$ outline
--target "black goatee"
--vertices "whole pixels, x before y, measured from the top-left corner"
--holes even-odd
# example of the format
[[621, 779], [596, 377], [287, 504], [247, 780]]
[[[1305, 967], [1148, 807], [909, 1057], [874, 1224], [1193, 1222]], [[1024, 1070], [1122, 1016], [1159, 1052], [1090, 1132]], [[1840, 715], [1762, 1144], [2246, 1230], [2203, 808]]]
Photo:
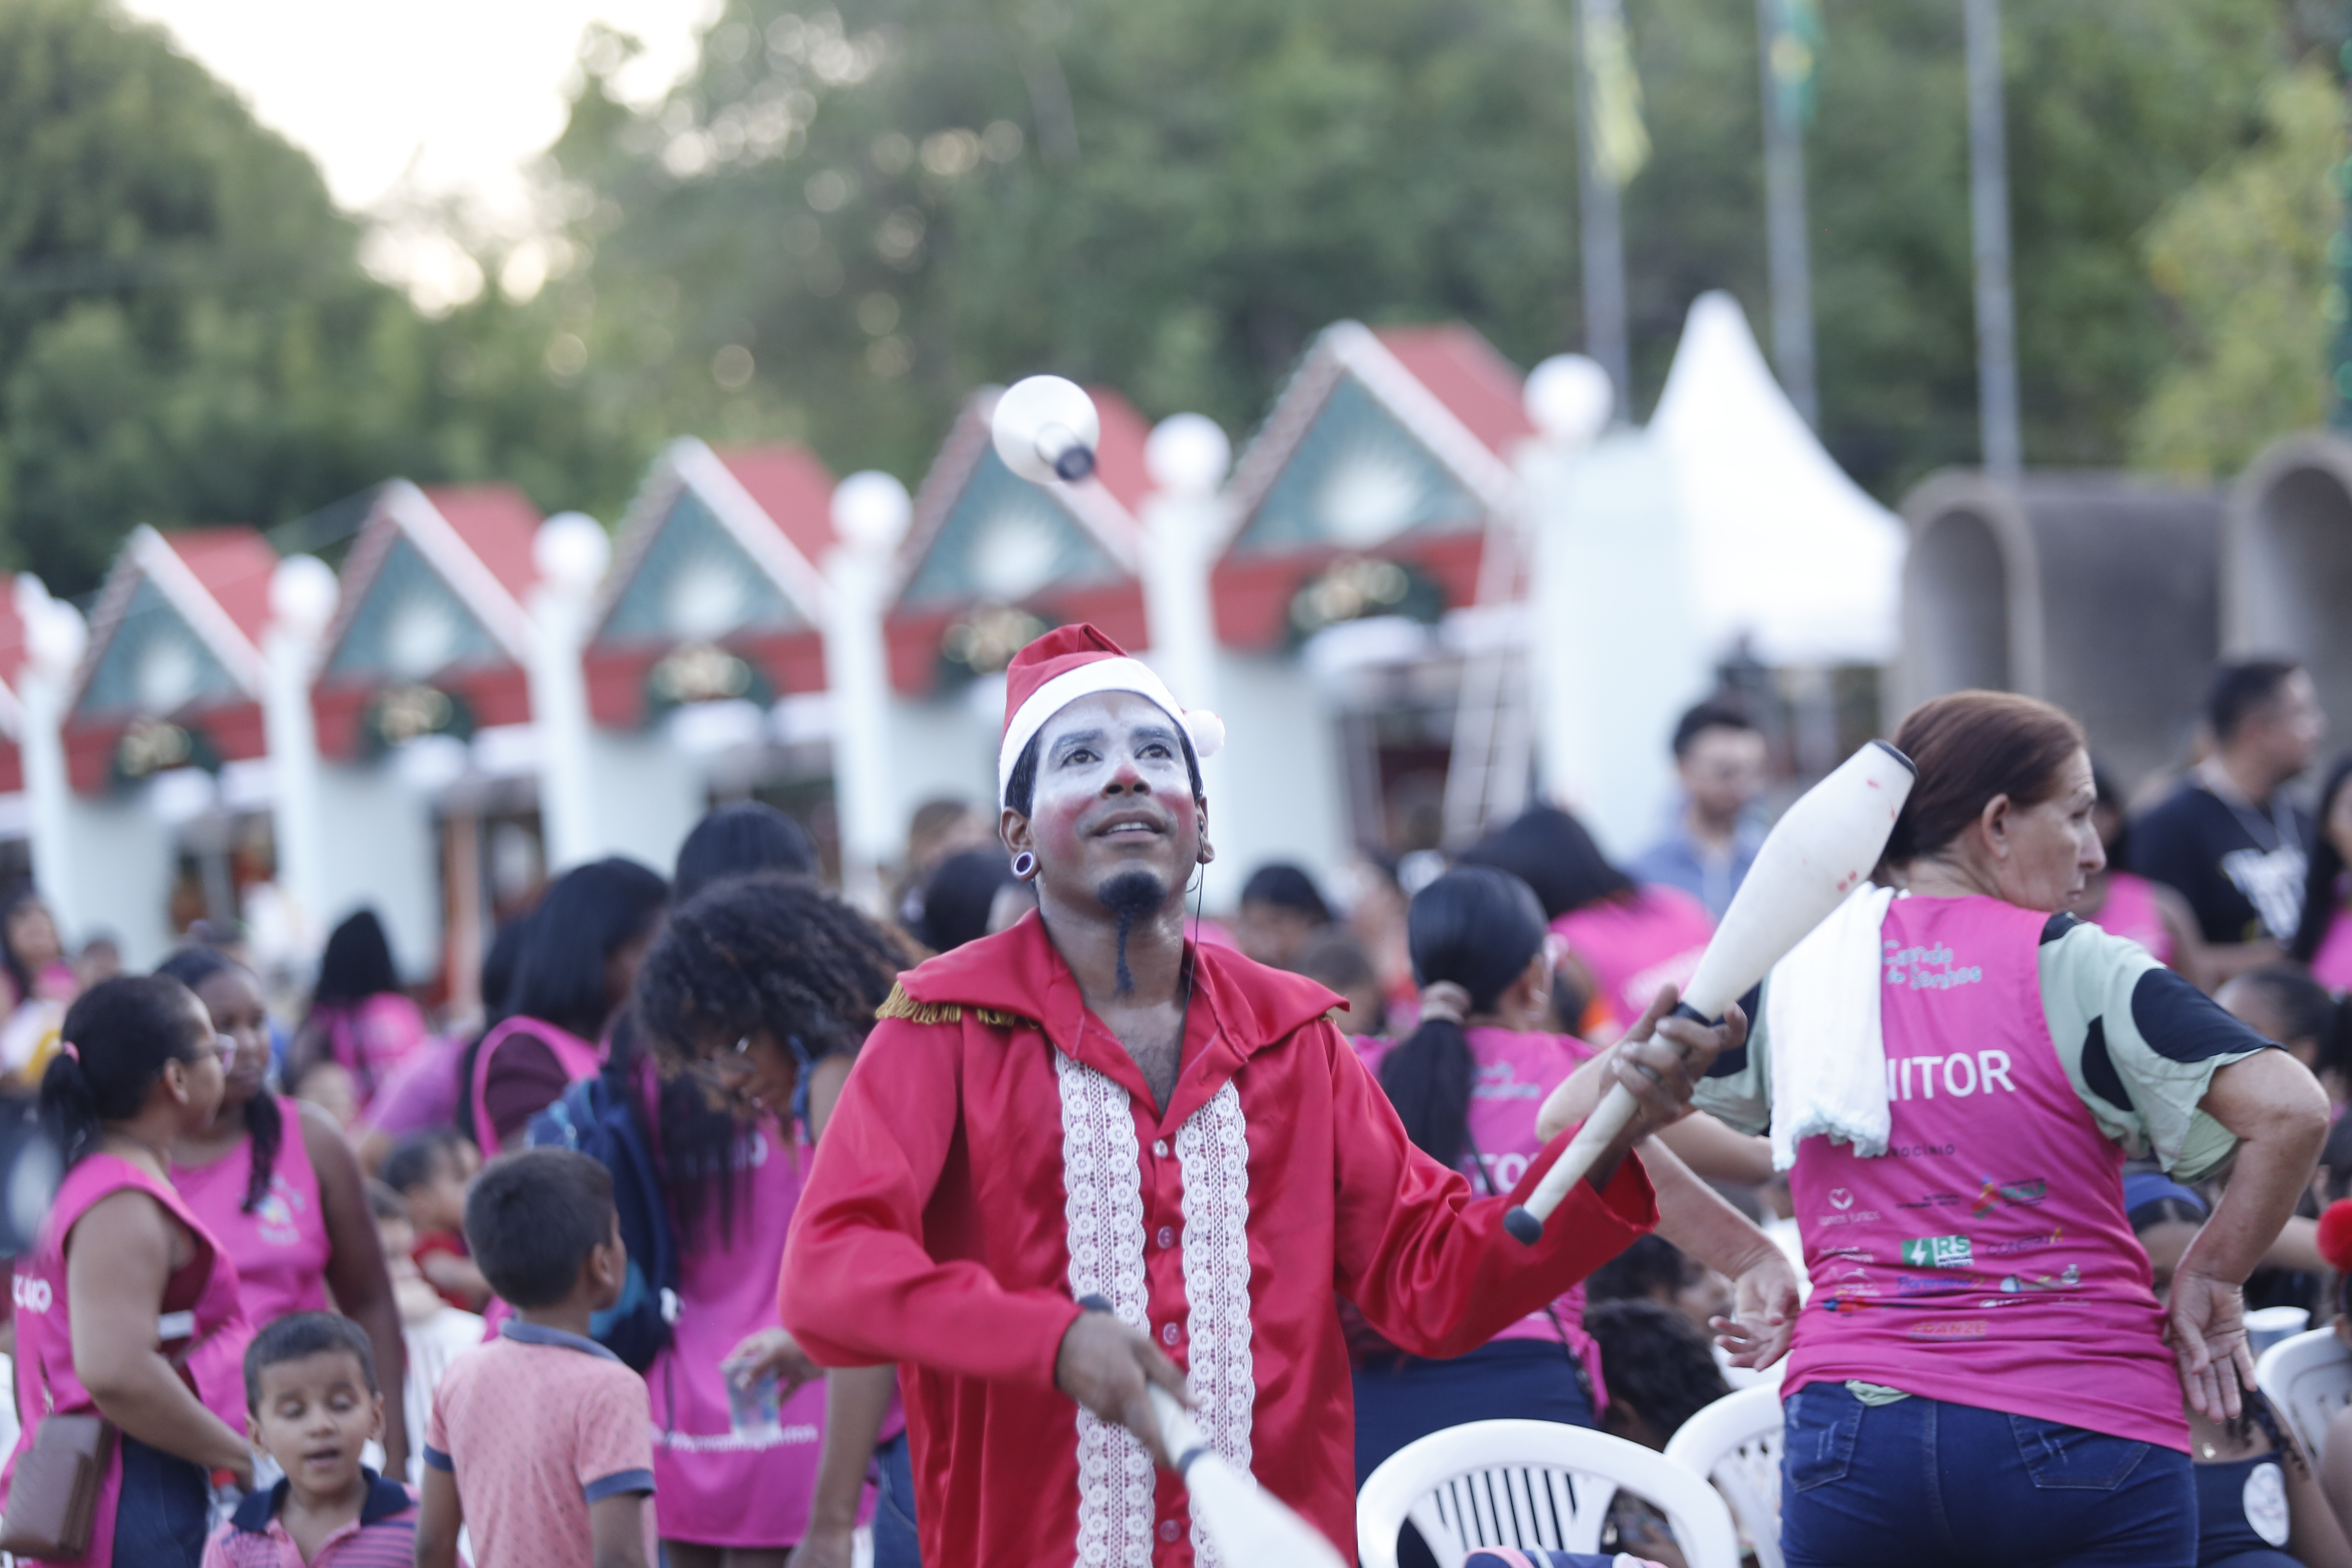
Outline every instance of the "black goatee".
[[1145, 869], [1125, 871], [1106, 880], [1097, 890], [1097, 898], [1118, 920], [1117, 994], [1128, 995], [1135, 989], [1128, 956], [1129, 940], [1136, 919], [1155, 910], [1167, 896], [1166, 885], [1157, 875]]

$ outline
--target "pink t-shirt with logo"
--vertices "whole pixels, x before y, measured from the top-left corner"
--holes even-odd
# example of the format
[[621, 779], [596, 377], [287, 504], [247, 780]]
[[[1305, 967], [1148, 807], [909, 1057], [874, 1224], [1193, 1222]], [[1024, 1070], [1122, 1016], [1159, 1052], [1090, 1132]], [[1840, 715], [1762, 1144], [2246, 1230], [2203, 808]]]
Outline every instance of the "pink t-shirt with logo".
[[2107, 892], [2094, 922], [2111, 934], [2138, 942], [2161, 963], [2170, 966], [2174, 958], [2174, 942], [2165, 923], [2152, 885], [2143, 879], [2126, 871], [2115, 870], [2107, 874]]
[[188, 1363], [205, 1405], [236, 1429], [243, 1430], [247, 1415], [242, 1364], [247, 1346], [257, 1331], [286, 1313], [328, 1310], [325, 1273], [331, 1253], [319, 1185], [303, 1137], [299, 1101], [280, 1098], [281, 1138], [268, 1192], [250, 1214], [242, 1207], [251, 1181], [253, 1145], [249, 1135], [221, 1158], [203, 1166], [173, 1166], [173, 1184], [237, 1267], [243, 1322], [238, 1331], [222, 1334], [199, 1348]]
[[1813, 1291], [1800, 1320], [1783, 1387], [1790, 1394], [1812, 1382], [1864, 1381], [1953, 1403], [2028, 1415], [2186, 1451], [2189, 1445], [2173, 1359], [2163, 1344], [2148, 1261], [2126, 1222], [2121, 1193], [2122, 1150], [2102, 1132], [2070, 1082], [2046, 1024], [2036, 955], [2049, 916], [1989, 898], [1912, 898], [1891, 904], [1883, 929], [1882, 1021], [1893, 1128], [1887, 1154], [1865, 1160], [1822, 1137], [1804, 1140], [1790, 1180]]
[[[1596, 1052], [1596, 1048], [1572, 1037], [1476, 1026], [1464, 1031], [1475, 1066], [1467, 1123], [1474, 1153], [1465, 1153], [1459, 1166], [1481, 1193], [1509, 1193], [1545, 1145], [1536, 1132], [1537, 1115], [1547, 1095]], [[1596, 1414], [1607, 1403], [1598, 1349], [1582, 1326], [1585, 1289], [1581, 1282], [1555, 1300], [1550, 1310], [1532, 1312], [1496, 1333], [1496, 1340], [1533, 1339], [1564, 1344], [1587, 1372]], [[1354, 1042], [1358, 1054], [1375, 1077], [1395, 1042], [1360, 1036]]]
[[1549, 930], [1562, 938], [1593, 974], [1600, 994], [1620, 1027], [1629, 1026], [1643, 1014], [1662, 984], [1685, 984], [1714, 933], [1714, 922], [1702, 903], [1679, 889], [1646, 883], [1625, 900], [1601, 900], [1553, 920]]
[[2314, 978], [2333, 992], [2352, 991], [2352, 909], [2347, 909], [2343, 880], [2339, 880], [2336, 909], [2310, 965]]

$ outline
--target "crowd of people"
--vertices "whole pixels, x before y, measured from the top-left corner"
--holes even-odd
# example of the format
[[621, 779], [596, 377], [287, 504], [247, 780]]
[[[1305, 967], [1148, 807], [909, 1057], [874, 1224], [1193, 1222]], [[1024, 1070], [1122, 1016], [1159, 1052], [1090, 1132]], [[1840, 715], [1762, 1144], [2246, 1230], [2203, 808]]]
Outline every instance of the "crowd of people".
[[[1444, 856], [1365, 853], [1328, 881], [1289, 863], [1248, 868], [1230, 918], [1202, 921], [1184, 895], [1215, 852], [1198, 760], [1211, 742], [1156, 676], [1086, 626], [1033, 643], [1010, 670], [997, 809], [925, 805], [882, 919], [825, 890], [808, 834], [764, 805], [713, 810], [664, 871], [616, 858], [569, 868], [494, 938], [481, 967], [482, 1020], [445, 1030], [418, 1005], [371, 911], [336, 927], [299, 1009], [278, 1014], [228, 931], [205, 928], [150, 975], [66, 945], [29, 888], [0, 900], [0, 1069], [37, 1101], [66, 1174], [15, 1276], [9, 1330], [18, 1421], [0, 1550], [61, 1563], [839, 1568], [868, 1533], [875, 1564], [1166, 1563], [1202, 1545], [1145, 1397], [1154, 1384], [1190, 1401], [1211, 1443], [1346, 1548], [1360, 1482], [1408, 1443], [1465, 1421], [1517, 1416], [1594, 1427], [1654, 1449], [1729, 1388], [1777, 1376], [1785, 1394], [1784, 1561], [2352, 1566], [2352, 1460], [2319, 1466], [2255, 1390], [2244, 1313], [2274, 1307], [2347, 1326], [2352, 1098], [2352, 754], [2302, 796], [2326, 731], [2307, 676], [2269, 660], [2219, 670], [2196, 756], [2125, 794], [2072, 718], [2027, 698], [1961, 692], [1906, 715], [1893, 738], [1919, 773], [1878, 877], [1721, 1021], [1675, 1019], [1670, 1006], [1757, 857], [1769, 748], [1752, 717], [1726, 699], [1691, 709], [1672, 739], [1681, 798], [1658, 843], [1616, 864], [1570, 810], [1542, 805]], [[1612, 1083], [1638, 1110], [1530, 1247], [1502, 1226]], [[1662, 1517], [1629, 1496], [1612, 1510], [1611, 1546], [1672, 1568], [1681, 1559]], [[1402, 1560], [1435, 1560], [1409, 1525]]]

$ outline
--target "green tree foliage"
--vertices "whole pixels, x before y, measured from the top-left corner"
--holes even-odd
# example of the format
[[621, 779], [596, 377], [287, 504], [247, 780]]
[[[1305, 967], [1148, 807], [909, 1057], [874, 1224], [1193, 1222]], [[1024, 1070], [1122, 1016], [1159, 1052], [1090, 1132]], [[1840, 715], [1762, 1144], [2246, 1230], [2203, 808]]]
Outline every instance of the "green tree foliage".
[[[1120, 385], [1154, 415], [1196, 406], [1238, 430], [1254, 422], [1310, 334], [1331, 320], [1468, 319], [1523, 364], [1580, 342], [1570, 14], [1563, 0], [844, 0], [838, 10], [777, 0], [730, 0], [691, 78], [653, 112], [632, 115], [603, 89], [622, 46], [601, 40], [557, 163], [577, 187], [597, 297], [587, 374], [664, 400], [697, 428], [809, 438], [838, 464], [920, 468], [954, 399], [976, 384], [1046, 367]], [[2137, 261], [2138, 237], [2167, 202], [2253, 132], [2259, 85], [2277, 51], [2274, 18], [2241, 0], [2074, 0], [2009, 9], [2006, 38], [2021, 368], [2030, 458], [2062, 463], [2119, 462], [2129, 421], [2169, 350], [2156, 293]], [[1975, 458], [1976, 402], [1959, 6], [1938, 0], [1847, 0], [1828, 8], [1810, 163], [1825, 437], [1863, 479], [1891, 493], [1933, 465]], [[1640, 398], [1654, 396], [1692, 297], [1729, 286], [1761, 322], [1765, 298], [1755, 13], [1748, 0], [1639, 0], [1629, 7], [1655, 153], [1625, 201]]]
[[543, 504], [618, 504], [650, 444], [551, 379], [543, 363], [559, 301], [515, 305], [492, 292], [441, 321], [427, 321], [358, 266], [358, 226], [336, 211], [309, 158], [257, 126], [228, 89], [146, 27], [96, 0], [9, 0], [0, 6], [0, 552], [68, 595], [92, 587], [132, 523], [283, 522], [386, 477], [517, 479]]
[[2343, 92], [2328, 72], [2309, 64], [2280, 77], [2265, 100], [2266, 132], [2258, 143], [2224, 163], [2173, 202], [2151, 230], [2147, 253], [2155, 285], [2176, 313], [2180, 352], [2156, 384], [2133, 429], [2135, 456], [2142, 465], [2202, 479], [2233, 473], [2279, 434], [2317, 425], [2324, 408], [2326, 342], [2345, 306], [2329, 283], [2331, 245], [2342, 245], [2343, 199], [2336, 171], [2345, 152]]

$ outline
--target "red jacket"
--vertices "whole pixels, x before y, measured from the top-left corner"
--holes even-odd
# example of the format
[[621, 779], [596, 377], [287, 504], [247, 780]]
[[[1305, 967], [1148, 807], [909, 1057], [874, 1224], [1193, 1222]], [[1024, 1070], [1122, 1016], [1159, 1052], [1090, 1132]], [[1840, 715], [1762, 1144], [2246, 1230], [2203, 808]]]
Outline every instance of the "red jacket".
[[[1654, 1196], [1637, 1161], [1627, 1160], [1602, 1194], [1580, 1183], [1530, 1250], [1503, 1232], [1507, 1199], [1475, 1199], [1466, 1180], [1420, 1152], [1327, 1012], [1338, 999], [1322, 986], [1213, 947], [1198, 948], [1178, 1083], [1163, 1115], [1127, 1051], [1085, 1004], [1037, 916], [903, 974], [829, 1121], [791, 1230], [780, 1287], [782, 1321], [826, 1365], [901, 1363], [927, 1568], [1190, 1567], [1193, 1534], [1181, 1482], [1148, 1472], [1131, 1438], [1087, 1416], [1052, 1383], [1057, 1351], [1082, 1294], [1101, 1293], [1188, 1370], [1211, 1441], [1354, 1556], [1352, 1387], [1334, 1297], [1346, 1296], [1398, 1347], [1428, 1357], [1460, 1355], [1563, 1291], [1655, 1223]], [[1565, 1134], [1538, 1156], [1509, 1202], [1524, 1196], [1565, 1146]]]

